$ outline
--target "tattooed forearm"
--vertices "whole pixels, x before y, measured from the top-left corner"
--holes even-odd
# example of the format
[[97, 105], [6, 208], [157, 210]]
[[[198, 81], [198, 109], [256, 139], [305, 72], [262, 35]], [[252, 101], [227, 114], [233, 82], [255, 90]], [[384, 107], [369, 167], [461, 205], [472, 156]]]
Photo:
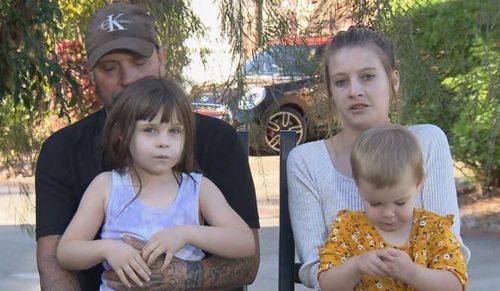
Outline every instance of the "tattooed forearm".
[[203, 266], [201, 261], [195, 261], [193, 262], [188, 262], [186, 263], [187, 267], [187, 276], [185, 284], [185, 289], [188, 290], [196, 289], [201, 287], [203, 280], [204, 275], [204, 271]]
[[[255, 229], [254, 234], [256, 246], [256, 253], [251, 257], [240, 259], [226, 259], [214, 256], [209, 257], [200, 261], [184, 261], [174, 257], [165, 270], [160, 269], [164, 260], [164, 256], [160, 256], [150, 267], [152, 274], [149, 282], [144, 282], [144, 288], [133, 288], [128, 290], [190, 290], [206, 290], [235, 288], [252, 283], [256, 276], [260, 259], [260, 255], [257, 232]], [[126, 289], [117, 276], [113, 271], [106, 271], [104, 275], [110, 288], [118, 290], [124, 290]]]
[[[152, 272], [149, 282], [145, 282], [145, 287], [143, 288], [135, 287], [130, 290], [144, 290], [144, 288], [155, 291], [166, 290], [194, 290], [201, 287], [203, 279], [203, 267], [201, 261], [183, 261], [174, 257], [166, 269], [162, 271], [160, 268], [163, 263], [164, 256], [160, 256], [150, 267]], [[108, 286], [121, 290], [125, 287], [119, 282], [115, 282], [111, 283], [108, 281]], [[109, 272], [105, 277], [114, 281], [115, 278], [110, 278], [111, 274]]]
[[254, 255], [250, 257], [241, 259], [225, 259], [214, 256], [203, 260], [204, 270], [204, 280], [201, 289], [223, 289], [241, 287], [241, 286], [251, 284], [255, 279], [260, 261], [260, 251], [257, 230], [253, 230], [256, 247], [256, 251]]
[[174, 258], [169, 266], [162, 273], [159, 268], [163, 262], [160, 260], [156, 262], [151, 267], [152, 272], [151, 279], [146, 285], [148, 290], [197, 290], [218, 289], [235, 288], [252, 282], [255, 276], [250, 275], [253, 273], [248, 267], [254, 265], [254, 257], [242, 259], [225, 259], [218, 257], [212, 256], [202, 261], [184, 261]]
[[[188, 290], [193, 288], [187, 286], [190, 282], [188, 274], [189, 266], [191, 262], [183, 261], [178, 259], [174, 257], [168, 267], [162, 272], [160, 268], [163, 263], [164, 257], [165, 256], [161, 256], [151, 267], [152, 273], [151, 280], [147, 285], [149, 290]], [[192, 262], [195, 263], [200, 263], [198, 262]]]
[[231, 260], [215, 257], [206, 259], [204, 263], [206, 270], [202, 288], [235, 288], [250, 283], [252, 280], [249, 275], [249, 270], [245, 267], [251, 264], [249, 262], [250, 258]]

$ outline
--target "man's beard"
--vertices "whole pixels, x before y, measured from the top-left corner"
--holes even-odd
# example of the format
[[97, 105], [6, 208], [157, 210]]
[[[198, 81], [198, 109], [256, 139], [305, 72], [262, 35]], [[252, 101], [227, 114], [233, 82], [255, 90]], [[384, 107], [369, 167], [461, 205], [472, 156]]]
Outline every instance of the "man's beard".
[[111, 109], [113, 101], [115, 98], [117, 94], [114, 94], [114, 96], [112, 96], [111, 100], [109, 100], [105, 98], [103, 98], [103, 96], [99, 86], [96, 83], [95, 85], [95, 93], [97, 98], [103, 106], [106, 111], [109, 112]]

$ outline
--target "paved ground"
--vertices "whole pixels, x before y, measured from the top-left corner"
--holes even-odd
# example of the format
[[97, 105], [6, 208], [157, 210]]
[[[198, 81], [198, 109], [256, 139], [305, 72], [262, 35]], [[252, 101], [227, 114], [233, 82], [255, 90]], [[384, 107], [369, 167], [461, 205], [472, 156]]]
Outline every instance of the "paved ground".
[[[5, 225], [0, 227], [0, 279], [0, 290], [9, 291], [23, 290], [28, 291], [40, 291], [36, 269], [35, 252], [35, 243], [33, 238], [18, 226], [11, 226]], [[500, 237], [481, 235], [465, 235], [464, 240], [471, 250], [473, 255], [469, 266], [469, 291], [492, 290], [497, 290], [500, 285], [500, 255]], [[278, 226], [262, 228], [260, 232], [261, 244], [261, 264], [257, 278], [254, 284], [248, 287], [252, 291], [274, 291], [278, 289]], [[303, 291], [309, 289], [297, 284], [295, 290]]]
[[[33, 206], [34, 196], [19, 195], [16, 187], [8, 187], [0, 185], [0, 290], [11, 291], [17, 290], [36, 291], [40, 290], [36, 266], [34, 237], [32, 231], [35, 220]], [[261, 216], [262, 229], [260, 230], [261, 250], [261, 264], [256, 281], [248, 288], [252, 291], [274, 291], [278, 289], [278, 186], [278, 173], [274, 168], [277, 163], [277, 157], [268, 157], [259, 159], [251, 157], [251, 164], [258, 195], [259, 212]], [[500, 282], [500, 235], [492, 235], [472, 233], [463, 235], [464, 240], [472, 252], [472, 257], [469, 267], [469, 290], [475, 291], [488, 290], [499, 290]], [[303, 291], [308, 289], [301, 285], [296, 285], [296, 290]]]

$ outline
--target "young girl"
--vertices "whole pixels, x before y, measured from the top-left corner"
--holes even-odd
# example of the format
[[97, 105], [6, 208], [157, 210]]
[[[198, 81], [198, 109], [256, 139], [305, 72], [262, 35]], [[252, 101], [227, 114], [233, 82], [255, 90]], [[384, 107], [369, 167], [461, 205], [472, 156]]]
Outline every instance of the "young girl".
[[[209, 180], [195, 172], [194, 147], [194, 123], [189, 100], [179, 86], [172, 80], [148, 77], [129, 86], [117, 96], [104, 128], [104, 150], [114, 171], [101, 173], [91, 182], [82, 199], [77, 212], [59, 242], [57, 255], [60, 265], [71, 270], [83, 270], [103, 262], [105, 269], [113, 269], [125, 285], [131, 286], [130, 280], [139, 286], [152, 275], [147, 265], [152, 264], [158, 256], [165, 254], [163, 269], [168, 265], [173, 256], [186, 260], [200, 260], [204, 257], [203, 250], [225, 258], [238, 258], [252, 255], [255, 247], [252, 232], [246, 224], [230, 207], [217, 187]], [[141, 252], [120, 240], [125, 233], [148, 241]], [[102, 224], [101, 240], [93, 240]], [[109, 290], [103, 278], [100, 290]], [[203, 221], [207, 222], [211, 226], [204, 226]]]
[[341, 210], [330, 228], [330, 234], [325, 241], [320, 253], [319, 282], [322, 290], [409, 290], [465, 290], [467, 279], [465, 262], [459, 248], [461, 243], [452, 232], [453, 215], [441, 216], [433, 212], [415, 207], [416, 197], [424, 178], [423, 160], [418, 140], [408, 129], [402, 126], [393, 126], [371, 128], [359, 135], [354, 144], [351, 157], [352, 173], [364, 205], [364, 211]]
[[[340, 209], [363, 210], [363, 204], [352, 176], [350, 158], [353, 143], [358, 135], [371, 127], [390, 124], [389, 115], [391, 99], [396, 98], [400, 84], [400, 75], [397, 69], [393, 44], [381, 34], [370, 29], [361, 27], [352, 27], [345, 31], [338, 32], [326, 51], [325, 62], [325, 79], [328, 95], [342, 124], [342, 131], [327, 139], [308, 143], [295, 147], [288, 157], [287, 166], [290, 212], [292, 226], [298, 255], [302, 265], [299, 271], [299, 277], [306, 286], [319, 288], [317, 278], [319, 262], [318, 250], [328, 235], [329, 226]], [[457, 197], [453, 174], [453, 162], [446, 136], [438, 126], [427, 124], [409, 126], [409, 130], [417, 136], [422, 148], [426, 178], [416, 198], [417, 207], [421, 207], [443, 215], [454, 214], [453, 232], [460, 240], [460, 223]], [[469, 253], [467, 249], [463, 248], [464, 253]]]

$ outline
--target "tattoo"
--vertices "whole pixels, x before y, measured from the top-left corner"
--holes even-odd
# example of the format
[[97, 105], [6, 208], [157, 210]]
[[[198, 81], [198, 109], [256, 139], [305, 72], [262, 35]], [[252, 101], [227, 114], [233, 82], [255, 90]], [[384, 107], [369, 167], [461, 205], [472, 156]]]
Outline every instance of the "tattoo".
[[162, 272], [160, 268], [163, 263], [164, 259], [164, 255], [162, 255], [155, 262], [151, 267], [152, 272], [151, 279], [147, 286], [148, 286], [148, 290], [181, 290], [181, 286], [182, 278], [178, 275], [182, 274], [180, 263], [181, 265], [182, 261], [173, 258], [169, 266]]
[[[235, 288], [250, 283], [254, 280], [256, 272], [256, 260], [255, 256], [242, 259], [224, 259], [219, 257], [213, 256], [201, 261], [184, 261], [174, 257], [168, 267], [162, 272], [160, 268], [163, 262], [163, 255], [150, 266], [152, 273], [150, 277], [150, 281], [145, 284], [148, 290], [194, 290], [198, 289], [205, 290], [214, 288], [218, 289]], [[144, 290], [138, 288], [132, 290]]]
[[[164, 260], [164, 256], [160, 256], [150, 267], [152, 273], [150, 277], [150, 281], [145, 284], [147, 286], [147, 290], [191, 290], [199, 288], [203, 279], [203, 270], [201, 261], [183, 261], [174, 257], [168, 267], [163, 271], [160, 269]], [[142, 290], [144, 289], [138, 288], [136, 290]]]
[[203, 266], [201, 261], [194, 261], [192, 262], [186, 262], [187, 272], [187, 279], [185, 282], [185, 289], [188, 290], [200, 288], [202, 285], [203, 280], [204, 272]]
[[165, 257], [160, 255], [150, 267], [151, 272], [150, 281], [145, 283], [144, 288], [132, 288], [132, 290], [158, 290], [196, 290], [219, 289], [228, 289], [235, 288], [252, 283], [256, 276], [260, 260], [257, 231], [254, 229], [254, 234], [257, 248], [255, 254], [251, 257], [240, 259], [226, 259], [215, 256], [209, 257], [200, 261], [184, 261], [174, 257], [166, 269], [162, 271], [161, 268]]
[[204, 264], [204, 281], [201, 287], [204, 289], [212, 288], [221, 289], [228, 289], [242, 287], [240, 286], [251, 284], [254, 280], [257, 274], [260, 261], [260, 252], [258, 234], [257, 230], [253, 229], [256, 250], [253, 256], [240, 259], [225, 259], [217, 257], [213, 257], [203, 260]]
[[238, 259], [225, 259], [217, 257], [212, 257], [205, 260], [205, 276], [203, 284], [201, 287], [208, 288], [233, 288], [240, 287], [243, 285], [251, 283], [254, 279], [253, 271], [253, 267], [255, 264], [255, 258], [253, 257]]

